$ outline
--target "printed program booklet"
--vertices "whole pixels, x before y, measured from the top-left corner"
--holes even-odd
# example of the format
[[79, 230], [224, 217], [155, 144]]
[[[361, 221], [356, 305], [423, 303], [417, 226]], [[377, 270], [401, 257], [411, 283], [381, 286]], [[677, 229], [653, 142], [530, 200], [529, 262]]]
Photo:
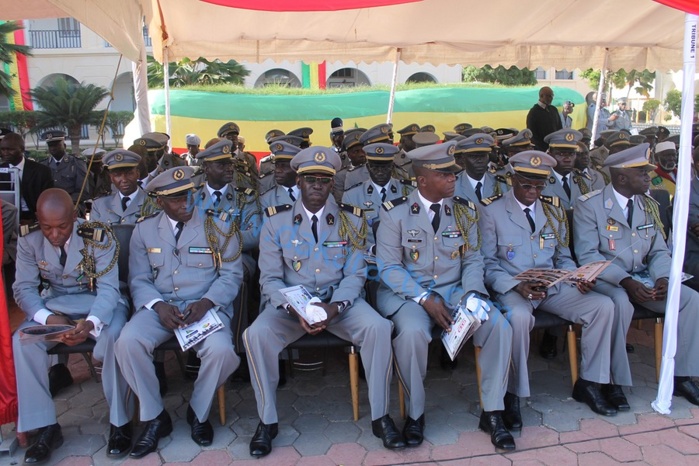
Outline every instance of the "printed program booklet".
[[541, 282], [543, 286], [548, 288], [562, 281], [573, 282], [579, 282], [583, 281], [588, 282], [595, 280], [597, 276], [611, 264], [611, 261], [596, 261], [582, 266], [575, 270], [547, 269], [530, 269], [515, 276], [514, 278], [521, 281]]
[[292, 307], [310, 326], [327, 319], [327, 315], [323, 309], [318, 306], [312, 306], [316, 302], [321, 302], [318, 298], [311, 295], [305, 287], [300, 285], [280, 289], [280, 291], [287, 301]]
[[487, 313], [490, 308], [485, 301], [475, 298], [469, 298], [464, 305], [463, 300], [454, 310], [452, 314], [453, 323], [449, 332], [442, 330], [441, 340], [450, 358], [453, 361], [464, 345], [473, 335], [481, 325], [481, 319], [478, 315], [484, 315], [484, 320], [488, 320]]
[[25, 328], [20, 330], [20, 340], [21, 344], [30, 344], [45, 341], [59, 341], [63, 335], [75, 329], [75, 325], [57, 324], [48, 324], [46, 325], [38, 325]]
[[187, 327], [175, 329], [174, 332], [183, 351], [187, 350], [205, 339], [210, 335], [223, 328], [224, 325], [214, 310], [210, 308], [199, 321], [193, 323]]

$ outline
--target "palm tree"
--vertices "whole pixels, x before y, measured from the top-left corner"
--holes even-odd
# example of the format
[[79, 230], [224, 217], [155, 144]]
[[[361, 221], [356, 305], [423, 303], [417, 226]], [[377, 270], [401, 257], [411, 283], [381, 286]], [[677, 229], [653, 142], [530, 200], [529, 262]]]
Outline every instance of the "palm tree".
[[41, 110], [37, 110], [38, 118], [38, 127], [65, 127], [71, 142], [71, 150], [73, 154], [79, 154], [79, 146], [82, 124], [99, 124], [101, 114], [93, 109], [109, 94], [108, 90], [100, 86], [89, 84], [69, 82], [61, 77], [55, 81], [52, 85], [33, 89], [30, 94]]
[[[18, 53], [24, 55], [31, 55], [28, 46], [7, 43], [7, 35], [23, 28], [17, 22], [5, 22], [0, 25], [0, 62], [8, 64], [14, 61], [14, 55]], [[12, 87], [12, 77], [9, 73], [5, 72], [3, 67], [0, 67], [0, 95], [11, 96], [17, 93]]]
[[[243, 84], [245, 77], [249, 75], [249, 70], [234, 60], [223, 62], [219, 60], [210, 61], [201, 57], [196, 60], [185, 58], [177, 62], [169, 63], [170, 87], [180, 87], [189, 85], [232, 84]], [[148, 88], [159, 88], [164, 86], [164, 66], [148, 55]]]

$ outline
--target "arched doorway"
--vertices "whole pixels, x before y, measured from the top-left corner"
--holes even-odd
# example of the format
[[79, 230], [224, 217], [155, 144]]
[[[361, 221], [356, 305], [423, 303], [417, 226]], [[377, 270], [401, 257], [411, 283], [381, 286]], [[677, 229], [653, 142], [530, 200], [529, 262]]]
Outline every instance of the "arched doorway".
[[301, 82], [295, 74], [287, 70], [280, 68], [275, 68], [265, 72], [255, 81], [254, 87], [257, 88], [271, 86], [278, 86], [298, 88], [301, 87]]
[[75, 84], [79, 84], [79, 81], [71, 76], [63, 73], [53, 73], [55, 74], [50, 74], [46, 76], [39, 82], [38, 87], [48, 87], [53, 86], [56, 82], [62, 78], [71, 83]]
[[136, 107], [134, 92], [132, 73], [128, 72], [122, 74], [117, 77], [114, 88], [114, 100], [110, 107], [110, 111], [134, 111]]
[[366, 74], [356, 68], [344, 68], [334, 71], [327, 80], [326, 84], [327, 88], [349, 87], [364, 86], [370, 86], [371, 84]]
[[437, 83], [437, 79], [432, 75], [428, 73], [424, 72], [418, 72], [410, 76], [406, 81], [406, 83]]

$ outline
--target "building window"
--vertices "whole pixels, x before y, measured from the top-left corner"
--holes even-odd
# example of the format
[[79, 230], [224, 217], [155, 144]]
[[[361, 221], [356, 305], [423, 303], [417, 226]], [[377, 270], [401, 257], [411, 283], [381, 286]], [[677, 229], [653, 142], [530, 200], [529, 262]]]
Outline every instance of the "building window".
[[58, 26], [59, 37], [74, 37], [80, 35], [80, 23], [76, 19], [72, 18], [57, 18]]
[[563, 69], [564, 70], [556, 70], [555, 75], [555, 79], [560, 80], [573, 80], [574, 78], [573, 73], [574, 72]]
[[423, 72], [419, 72], [410, 76], [406, 81], [406, 83], [438, 83], [435, 77], [428, 73]]
[[534, 69], [535, 77], [538, 80], [546, 80], [547, 78], [547, 74], [546, 70], [542, 67], [537, 67], [535, 71]]
[[276, 69], [272, 69], [267, 71], [260, 76], [255, 83], [254, 87], [282, 86], [283, 87], [297, 88], [301, 87], [301, 82], [295, 74], [285, 69], [278, 68]]
[[356, 86], [370, 86], [371, 84], [365, 73], [355, 68], [342, 68], [332, 73], [327, 80], [326, 84], [327, 88], [355, 87]]

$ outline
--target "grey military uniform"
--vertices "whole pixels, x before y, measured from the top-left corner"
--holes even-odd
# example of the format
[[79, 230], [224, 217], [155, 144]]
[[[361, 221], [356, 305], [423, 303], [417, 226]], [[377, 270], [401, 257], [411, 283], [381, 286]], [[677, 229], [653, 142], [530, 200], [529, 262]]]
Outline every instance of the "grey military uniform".
[[269, 207], [273, 207], [279, 205], [288, 204], [292, 204], [296, 201], [290, 197], [287, 187], [283, 186], [275, 186], [274, 188], [263, 194], [260, 198], [260, 206], [263, 211]]
[[352, 205], [362, 208], [370, 230], [367, 240], [371, 245], [375, 244], [372, 226], [374, 222], [379, 216], [379, 211], [383, 202], [392, 200], [400, 197], [409, 195], [415, 187], [410, 183], [404, 183], [392, 177], [387, 188], [385, 201], [382, 201], [382, 193], [378, 190], [370, 179], [346, 191], [343, 197], [343, 203]]
[[[75, 203], [81, 190], [87, 171], [86, 163], [82, 160], [70, 154], [65, 154], [58, 163], [51, 155], [41, 162], [41, 163], [51, 169], [53, 175], [54, 187], [62, 189], [69, 193]], [[85, 188], [82, 199], [88, 199], [90, 192], [89, 182]]]
[[280, 206], [268, 209], [260, 238], [265, 247], [260, 250], [259, 262], [263, 312], [243, 334], [260, 418], [264, 424], [277, 423], [276, 400], [276, 389], [279, 379], [278, 355], [288, 345], [305, 334], [296, 316], [288, 315], [283, 306], [287, 303], [279, 289], [290, 286], [301, 285], [325, 303], [348, 301], [348, 307], [327, 325], [328, 331], [360, 347], [367, 380], [372, 420], [377, 419], [388, 413], [389, 389], [392, 372], [391, 323], [383, 318], [362, 298], [366, 275], [366, 265], [363, 255], [363, 244], [354, 244], [358, 239], [356, 234], [339, 235], [340, 226], [346, 221], [356, 230], [361, 230], [364, 220], [360, 210], [351, 207], [341, 208], [330, 197], [319, 220], [318, 243], [314, 238], [309, 220], [300, 200], [292, 206]]
[[[612, 336], [614, 346], [614, 338], [624, 340], [633, 315], [633, 307], [624, 288], [619, 283], [632, 274], [647, 272], [654, 284], [659, 278], [670, 277], [671, 256], [662, 234], [662, 226], [656, 222], [650, 209], [657, 208], [657, 203], [649, 196], [634, 196], [634, 213], [631, 226], [629, 225], [610, 184], [605, 189], [582, 197], [577, 204], [574, 218], [575, 250], [579, 263], [584, 264], [599, 260], [614, 260], [598, 277], [595, 290], [611, 297], [615, 305], [615, 320], [620, 319], [620, 325], [614, 324], [615, 332]], [[695, 338], [699, 331], [699, 294], [684, 284], [681, 288], [677, 346], [677, 353], [675, 359], [675, 376], [699, 376], [699, 338]], [[660, 314], [665, 313], [665, 300], [644, 302], [640, 305]], [[615, 383], [627, 384], [617, 380], [615, 375]]]
[[276, 182], [274, 176], [274, 170], [273, 155], [271, 154], [265, 157], [260, 160], [258, 187], [259, 192], [263, 193], [267, 192], [275, 186], [276, 186]]
[[346, 178], [345, 176], [344, 189], [345, 191], [360, 183], [361, 183], [370, 178], [368, 167], [366, 163], [359, 166], [353, 167], [348, 168]]
[[119, 192], [94, 200], [90, 215], [90, 219], [94, 221], [100, 221], [111, 225], [116, 224], [135, 224], [140, 216], [145, 216], [149, 213], [143, 211], [143, 204], [152, 205], [146, 202], [147, 194], [143, 190], [139, 188], [130, 197], [131, 199], [125, 211], [122, 208], [121, 199]]
[[[215, 267], [212, 251], [205, 230], [205, 212], [195, 207], [192, 217], [185, 225], [177, 242], [169, 219], [163, 211], [136, 224], [130, 243], [129, 266], [129, 283], [134, 306], [137, 310], [123, 331], [116, 345], [116, 355], [124, 376], [140, 401], [140, 417], [142, 421], [153, 420], [163, 409], [163, 401], [159, 392], [159, 386], [152, 360], [153, 351], [159, 345], [173, 337], [173, 331], [163, 327], [156, 311], [146, 308], [161, 300], [176, 306], [182, 311], [191, 303], [206, 298], [212, 302], [218, 315], [225, 327], [194, 346], [201, 361], [201, 366], [190, 401], [191, 406], [200, 421], [207, 420], [215, 391], [238, 368], [240, 360], [233, 346], [230, 323], [233, 315], [233, 302], [241, 284], [243, 275], [240, 257], [228, 262], [223, 261], [219, 268]], [[239, 247], [239, 240], [234, 236], [221, 253], [223, 259], [235, 257]], [[221, 231], [229, 232], [229, 224], [215, 217], [214, 221]], [[226, 241], [216, 233], [220, 246]]]
[[[477, 215], [474, 205], [466, 200], [444, 199], [441, 211], [439, 228], [436, 233], [415, 189], [408, 197], [385, 203], [380, 212], [380, 222], [377, 239], [377, 261], [381, 283], [377, 295], [377, 311], [392, 320], [396, 328], [393, 344], [400, 378], [409, 399], [408, 415], [416, 420], [424, 413], [425, 393], [423, 382], [426, 373], [428, 345], [432, 338], [431, 333], [434, 323], [425, 310], [412, 299], [428, 291], [438, 292], [448, 304], [455, 306], [467, 292], [487, 293], [483, 281], [483, 258], [476, 248], [480, 242], [476, 221], [471, 222], [465, 239], [457, 224], [457, 204], [473, 218]], [[490, 312], [489, 317], [475, 333], [474, 344], [482, 348], [478, 361], [483, 369], [481, 384], [484, 411], [502, 410], [510, 356], [512, 333], [509, 325], [499, 312]]]
[[[455, 195], [467, 199], [475, 204], [479, 203], [480, 201], [477, 196], [475, 190], [467, 176], [466, 172], [464, 170], [457, 178], [455, 188]], [[493, 173], [486, 172], [482, 180], [481, 194], [482, 198], [485, 198], [500, 194], [504, 191], [502, 185]]]
[[548, 196], [557, 197], [564, 209], [572, 209], [575, 205], [576, 200], [582, 195], [588, 193], [592, 190], [590, 186], [592, 182], [591, 178], [581, 175], [579, 171], [575, 170], [571, 171], [567, 176], [567, 180], [571, 193], [569, 198], [564, 189], [561, 181], [557, 178], [552, 169], [550, 169], [550, 174], [545, 188], [541, 194]]
[[[96, 340], [92, 356], [102, 362], [102, 385], [108, 405], [110, 423], [119, 427], [130, 421], [134, 403], [127, 403], [128, 386], [119, 369], [114, 351], [115, 343], [127, 319], [127, 303], [119, 294], [118, 270], [116, 266], [97, 279], [94, 293], [89, 291], [87, 277], [83, 274], [81, 249], [85, 248], [85, 241], [78, 233], [78, 227], [85, 222], [79, 218], [74, 224], [72, 235], [66, 249], [67, 256], [65, 267], [60, 265], [59, 250], [48, 242], [40, 230], [19, 238], [16, 263], [16, 279], [13, 285], [14, 298], [28, 319], [21, 324], [20, 329], [38, 324], [33, 321], [38, 311], [52, 307], [50, 300], [68, 295], [76, 297], [76, 303], [84, 299], [89, 309], [78, 309], [67, 315], [73, 319], [95, 316], [104, 325]], [[18, 431], [25, 432], [56, 423], [56, 409], [49, 391], [48, 371], [50, 366], [49, 357], [46, 351], [57, 344], [48, 342], [25, 345], [20, 343], [19, 332], [15, 332], [13, 339], [13, 349], [18, 391], [19, 411]], [[115, 255], [115, 242], [105, 249], [95, 249], [96, 271], [100, 272], [107, 269]], [[40, 294], [38, 289], [41, 282], [44, 289]]]
[[607, 182], [604, 177], [603, 173], [593, 168], [587, 168], [581, 171], [581, 175], [588, 179], [589, 183], [590, 191], [593, 191], [602, 189], [606, 186]]
[[[479, 225], [484, 234], [481, 251], [485, 262], [485, 281], [487, 286], [495, 292], [495, 299], [502, 304], [505, 314], [513, 329], [512, 362], [508, 392], [523, 397], [530, 396], [527, 362], [530, 343], [530, 333], [535, 323], [532, 311], [537, 308], [583, 325], [581, 350], [582, 354], [582, 364], [580, 375], [585, 380], [608, 384], [610, 373], [610, 346], [613, 305], [607, 297], [593, 292], [583, 294], [573, 285], [566, 283], [557, 284], [547, 290], [547, 297], [540, 301], [530, 301], [521, 296], [514, 288], [520, 283], [514, 276], [531, 268], [551, 268], [572, 270], [576, 268], [567, 244], [567, 222], [564, 211], [556, 205], [556, 199], [538, 200], [532, 208], [535, 225], [533, 234], [525, 214], [515, 198], [513, 190], [498, 198], [484, 200]], [[627, 371], [629, 366], [623, 341], [620, 350], [613, 356], [625, 359]]]
[[415, 175], [414, 170], [412, 166], [412, 161], [408, 157], [406, 152], [402, 148], [399, 152], [394, 155], [394, 164], [393, 177], [402, 180], [415, 180]]
[[610, 123], [610, 128], [617, 130], [632, 130], [632, 125], [631, 118], [628, 111], [623, 111], [618, 109], [611, 114], [619, 116], [617, 119]]

